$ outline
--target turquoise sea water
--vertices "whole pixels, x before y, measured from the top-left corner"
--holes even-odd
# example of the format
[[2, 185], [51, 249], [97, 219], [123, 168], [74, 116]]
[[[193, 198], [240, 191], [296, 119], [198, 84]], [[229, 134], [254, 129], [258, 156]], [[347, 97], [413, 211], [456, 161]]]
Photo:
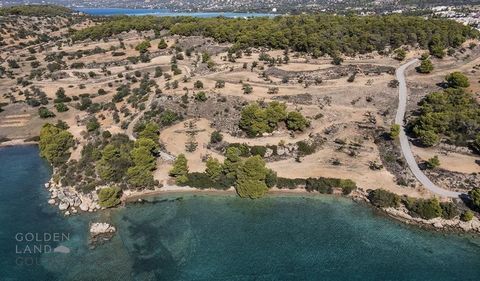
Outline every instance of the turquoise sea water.
[[[0, 148], [0, 280], [97, 280], [318, 280], [480, 280], [480, 239], [471, 236], [449, 235], [425, 231], [398, 223], [377, 214], [371, 209], [341, 198], [316, 196], [306, 198], [294, 197], [271, 197], [256, 201], [242, 200], [233, 196], [213, 196], [171, 195], [166, 198], [150, 198], [148, 203], [129, 205], [125, 208], [94, 214], [87, 214], [66, 218], [46, 203], [48, 195], [43, 185], [51, 173], [48, 165], [38, 157], [38, 149], [32, 146]], [[39, 242], [18, 241], [18, 233], [59, 233], [68, 234], [69, 238], [56, 242], [43, 242], [53, 248], [60, 245], [68, 248], [70, 253], [17, 253], [27, 246], [38, 246]], [[92, 250], [88, 248], [88, 224], [92, 221], [110, 221], [119, 230], [112, 240]]]
[[96, 16], [104, 16], [127, 15], [131, 16], [133, 15], [140, 16], [144, 15], [167, 16], [186, 16], [206, 18], [219, 17], [219, 16], [231, 18], [258, 17], [272, 17], [276, 14], [260, 13], [246, 13], [224, 12], [173, 12], [163, 9], [138, 9], [116, 8], [76, 8], [75, 10], [88, 14]]

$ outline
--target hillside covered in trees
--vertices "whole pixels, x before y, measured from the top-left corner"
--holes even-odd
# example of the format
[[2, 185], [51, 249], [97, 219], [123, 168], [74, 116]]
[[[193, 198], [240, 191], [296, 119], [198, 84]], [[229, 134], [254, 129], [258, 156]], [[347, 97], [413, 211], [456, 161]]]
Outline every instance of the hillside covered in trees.
[[351, 55], [376, 51], [383, 51], [387, 48], [395, 49], [403, 45], [418, 46], [425, 49], [433, 49], [453, 47], [457, 47], [469, 38], [478, 37], [478, 31], [453, 21], [441, 19], [427, 19], [416, 17], [396, 15], [382, 16], [341, 16], [322, 14], [314, 15], [287, 16], [272, 18], [236, 19], [226, 18], [159, 17], [148, 16], [144, 17], [118, 17], [96, 26], [77, 31], [73, 36], [73, 40], [83, 40], [88, 39], [97, 40], [126, 31], [136, 30], [143, 31], [152, 29], [158, 31], [168, 29], [171, 33], [185, 36], [200, 35], [213, 38], [219, 42], [233, 43], [236, 48], [259, 47], [268, 47], [278, 49], [291, 49], [295, 51], [311, 53], [315, 56], [326, 54], [335, 56], [340, 53]]
[[21, 5], [17, 6], [12, 6], [0, 8], [0, 16], [14, 15], [29, 16], [59, 16], [71, 14], [72, 10], [68, 8], [60, 6], [52, 5]]

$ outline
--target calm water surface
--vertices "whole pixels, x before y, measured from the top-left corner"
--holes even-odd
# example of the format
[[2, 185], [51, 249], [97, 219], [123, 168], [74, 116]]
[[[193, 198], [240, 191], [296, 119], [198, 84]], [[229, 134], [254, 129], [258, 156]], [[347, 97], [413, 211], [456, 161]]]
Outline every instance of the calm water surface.
[[[171, 195], [167, 198], [151, 198], [148, 203], [130, 205], [126, 208], [105, 212], [65, 218], [46, 203], [48, 195], [42, 184], [49, 178], [51, 171], [47, 164], [38, 157], [38, 149], [33, 146], [0, 148], [0, 280], [210, 280], [423, 280], [480, 280], [480, 239], [469, 236], [448, 235], [429, 232], [406, 226], [377, 215], [370, 209], [343, 199], [328, 197], [274, 197], [253, 201], [224, 196]], [[92, 250], [88, 248], [88, 224], [92, 221], [111, 221], [119, 231], [111, 241]], [[68, 238], [58, 241], [19, 241], [26, 233], [51, 234], [57, 233], [68, 234]], [[53, 249], [61, 246], [68, 249], [70, 253], [52, 252], [30, 253], [24, 249], [47, 245]]]

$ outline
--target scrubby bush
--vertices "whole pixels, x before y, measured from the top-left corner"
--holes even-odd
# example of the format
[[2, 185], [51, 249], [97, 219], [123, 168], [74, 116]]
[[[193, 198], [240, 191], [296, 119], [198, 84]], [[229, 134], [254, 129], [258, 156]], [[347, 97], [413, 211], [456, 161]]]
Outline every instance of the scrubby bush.
[[394, 51], [394, 57], [396, 60], [403, 61], [406, 57], [406, 51], [402, 48], [400, 48]]
[[278, 179], [277, 173], [274, 171], [270, 169], [267, 169], [266, 178], [265, 177], [265, 182], [268, 188], [271, 188], [277, 185]]
[[278, 177], [277, 182], [277, 188], [282, 189], [290, 189], [301, 188], [305, 187], [306, 183], [306, 179], [299, 178], [293, 179]]
[[470, 86], [469, 79], [463, 73], [459, 72], [453, 72], [445, 77], [445, 79], [449, 87], [456, 88], [466, 88]]
[[50, 118], [52, 118], [56, 116], [54, 113], [45, 107], [40, 107], [38, 110], [39, 117], [43, 119]]
[[401, 129], [399, 124], [393, 124], [390, 129], [390, 131], [389, 135], [392, 140], [398, 138], [399, 134], [400, 136], [400, 131]]
[[473, 219], [474, 215], [474, 213], [472, 211], [468, 210], [464, 212], [463, 212], [460, 217], [461, 220], [465, 222], [471, 221]]
[[265, 156], [267, 149], [265, 146], [252, 146], [250, 149], [250, 154], [254, 156], [257, 155], [261, 156], [263, 158]]
[[59, 103], [55, 104], [55, 107], [58, 112], [65, 112], [69, 110], [68, 106], [63, 103]]
[[434, 68], [432, 63], [430, 59], [429, 60], [428, 58], [421, 61], [421, 65], [420, 66], [416, 68], [417, 72], [424, 74], [427, 74], [433, 71]]
[[195, 96], [195, 100], [198, 101], [203, 102], [207, 101], [208, 98], [205, 92], [201, 91], [202, 92], [198, 92]]
[[311, 144], [305, 141], [300, 141], [296, 143], [298, 148], [298, 154], [301, 156], [306, 156], [315, 153], [316, 148], [317, 148], [316, 144], [313, 143]]
[[121, 203], [120, 202], [121, 189], [117, 187], [107, 187], [99, 190], [98, 195], [99, 200], [99, 204], [101, 207], [108, 208], [113, 207]]
[[306, 129], [310, 124], [309, 123], [302, 114], [296, 111], [291, 111], [293, 112], [289, 112], [286, 118], [286, 124], [288, 129], [294, 131], [302, 131]]
[[426, 161], [426, 165], [428, 169], [433, 169], [438, 167], [439, 165], [440, 167], [440, 162], [438, 157], [436, 154], [435, 156], [431, 158]]
[[404, 202], [405, 207], [406, 207], [411, 215], [419, 217], [428, 220], [438, 217], [442, 216], [443, 212], [441, 205], [440, 207], [440, 203], [437, 198], [430, 199], [424, 200], [426, 199], [419, 199], [407, 198]]
[[135, 50], [139, 51], [142, 55], [142, 53], [146, 53], [151, 46], [151, 45], [149, 40], [146, 40], [138, 44], [135, 48]]
[[223, 140], [223, 136], [220, 131], [216, 131], [218, 130], [211, 132], [210, 141], [212, 143], [219, 143]]
[[478, 209], [479, 211], [480, 209], [480, 187], [476, 187], [469, 191], [469, 193], [468, 193], [472, 202], [473, 207]]
[[396, 194], [382, 189], [379, 189], [375, 190], [369, 191], [368, 198], [373, 205], [380, 208], [386, 208], [391, 207], [395, 208], [399, 206], [400, 202], [400, 197]]
[[442, 210], [442, 214], [441, 217], [445, 219], [452, 219], [459, 215], [458, 209], [456, 205], [450, 202], [443, 202], [439, 204]]

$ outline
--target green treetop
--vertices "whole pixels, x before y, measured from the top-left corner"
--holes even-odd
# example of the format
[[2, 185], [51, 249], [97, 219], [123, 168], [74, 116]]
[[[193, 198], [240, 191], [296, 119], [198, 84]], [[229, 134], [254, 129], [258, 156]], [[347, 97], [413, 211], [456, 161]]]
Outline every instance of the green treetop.
[[469, 191], [469, 195], [472, 200], [472, 202], [473, 206], [479, 210], [480, 210], [480, 187], [477, 187]]
[[393, 124], [390, 129], [390, 133], [389, 135], [392, 140], [397, 138], [399, 136], [401, 129], [399, 124]]
[[158, 49], [166, 49], [168, 46], [165, 40], [162, 38], [159, 43], [158, 45]]
[[105, 187], [107, 188], [103, 188], [98, 191], [99, 205], [102, 207], [108, 208], [113, 207], [119, 204], [120, 203], [120, 199], [121, 189], [117, 187]]
[[169, 175], [176, 178], [177, 183], [180, 184], [185, 183], [188, 179], [188, 163], [187, 159], [184, 154], [179, 154], [174, 163], [173, 168], [169, 171]]
[[266, 111], [261, 108], [256, 102], [251, 104], [244, 107], [241, 113], [241, 118], [239, 124], [240, 128], [246, 131], [247, 134], [251, 137], [257, 136], [263, 133], [271, 130], [268, 124], [268, 119]]
[[266, 180], [267, 171], [264, 160], [259, 155], [248, 158], [240, 167], [238, 171], [236, 185], [236, 190], [240, 197], [249, 198], [255, 199], [264, 196], [268, 190], [265, 180]]
[[146, 40], [142, 42], [135, 47], [135, 50], [139, 51], [141, 54], [146, 53], [151, 46], [150, 41], [148, 40]]
[[241, 160], [240, 155], [241, 153], [239, 149], [235, 147], [228, 147], [225, 154], [226, 157], [224, 161], [224, 171], [228, 179], [229, 178], [235, 178], [237, 174], [237, 172], [241, 164]]
[[72, 135], [68, 131], [47, 123], [42, 128], [40, 132], [39, 149], [40, 147], [40, 155], [48, 160], [52, 165], [57, 166], [61, 164], [66, 162], [70, 156], [69, 150], [74, 144], [74, 140]]
[[469, 79], [463, 73], [459, 72], [453, 72], [445, 77], [446, 82], [447, 82], [449, 87], [454, 88], [466, 88], [470, 86]]
[[310, 124], [305, 118], [302, 114], [296, 111], [291, 111], [293, 112], [289, 112], [287, 116], [286, 123], [288, 129], [294, 131], [302, 131], [306, 129]]
[[218, 159], [211, 157], [210, 156], [207, 160], [206, 165], [206, 169], [205, 171], [208, 176], [214, 181], [218, 180], [220, 177], [223, 171], [223, 167], [221, 163], [218, 160]]
[[156, 143], [158, 143], [159, 131], [160, 129], [157, 123], [153, 122], [150, 122], [146, 124], [144, 128], [139, 134], [139, 138], [147, 138], [152, 140]]
[[433, 71], [434, 68], [432, 63], [430, 59], [427, 58], [421, 61], [421, 65], [418, 67], [417, 68], [417, 72], [424, 74], [427, 74]]

